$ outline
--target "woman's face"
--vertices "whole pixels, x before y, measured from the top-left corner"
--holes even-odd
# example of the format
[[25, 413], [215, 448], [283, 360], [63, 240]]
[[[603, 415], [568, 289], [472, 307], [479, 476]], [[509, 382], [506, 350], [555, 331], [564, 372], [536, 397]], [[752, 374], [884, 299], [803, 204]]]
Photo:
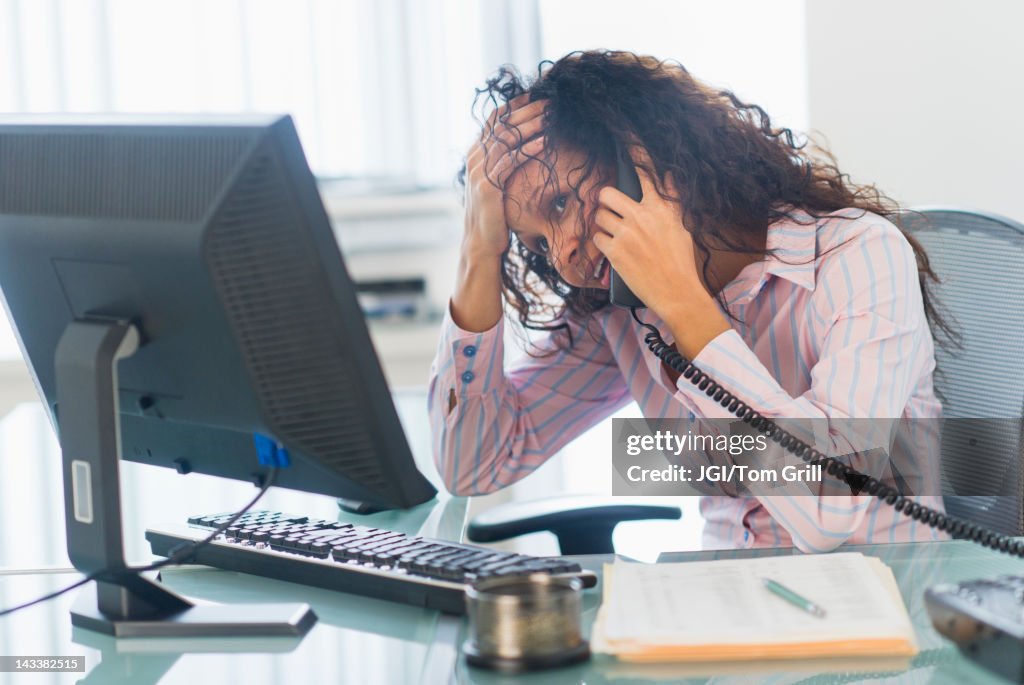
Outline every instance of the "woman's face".
[[[515, 172], [508, 183], [505, 210], [508, 226], [531, 251], [545, 256], [564, 281], [577, 288], [609, 289], [610, 265], [592, 241], [593, 234], [597, 229], [590, 218], [596, 205], [596, 197], [601, 184], [597, 173], [580, 182], [586, 171], [583, 156], [569, 151], [561, 151], [553, 154], [549, 161], [553, 167], [553, 179], [548, 178], [549, 173], [542, 161], [529, 160]], [[585, 204], [581, 213], [574, 188], [578, 187]], [[580, 226], [581, 216], [586, 217], [585, 226]]]

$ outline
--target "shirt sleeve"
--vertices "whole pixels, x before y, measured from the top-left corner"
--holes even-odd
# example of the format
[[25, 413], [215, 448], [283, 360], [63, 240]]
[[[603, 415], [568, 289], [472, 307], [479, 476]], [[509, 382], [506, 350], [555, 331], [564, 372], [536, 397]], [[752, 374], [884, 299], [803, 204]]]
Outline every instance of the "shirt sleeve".
[[458, 328], [447, 311], [428, 389], [428, 411], [432, 427], [434, 459], [446, 487], [455, 495], [478, 495], [500, 489], [528, 475], [571, 440], [616, 411], [629, 400], [628, 389], [603, 332], [574, 321], [568, 323], [573, 343], [570, 348], [555, 332], [539, 341], [528, 356], [506, 371], [504, 367], [503, 320], [487, 332], [475, 333]]
[[[871, 424], [898, 419], [904, 412], [919, 377], [934, 367], [931, 335], [924, 314], [914, 253], [895, 226], [872, 228], [836, 251], [820, 267], [813, 300], [826, 324], [820, 341], [818, 362], [811, 368], [811, 387], [798, 397], [790, 396], [735, 330], [724, 332], [711, 341], [693, 360], [696, 366], [766, 418], [787, 419], [785, 427], [809, 426], [801, 437], [827, 455], [839, 458], [857, 470], [877, 473], [876, 453], [865, 453], [865, 435], [854, 435], [852, 419], [871, 419]], [[801, 486], [805, 494], [755, 495], [772, 517], [790, 533], [796, 545], [806, 552], [829, 551], [846, 541], [862, 524], [872, 496], [852, 493], [848, 486], [825, 474], [822, 482]], [[677, 384], [678, 398], [700, 418], [736, 418], [733, 413], [681, 376]]]

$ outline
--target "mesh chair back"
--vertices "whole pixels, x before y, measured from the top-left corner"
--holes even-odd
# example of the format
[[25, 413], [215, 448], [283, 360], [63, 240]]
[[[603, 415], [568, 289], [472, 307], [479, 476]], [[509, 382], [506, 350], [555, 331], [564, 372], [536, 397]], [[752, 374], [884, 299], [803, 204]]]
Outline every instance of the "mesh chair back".
[[935, 289], [941, 313], [955, 326], [961, 337], [962, 347], [937, 345], [935, 387], [943, 403], [944, 421], [942, 451], [943, 491], [947, 512], [1005, 534], [1024, 535], [1021, 416], [1024, 411], [1024, 225], [1002, 217], [969, 211], [935, 208], [904, 216], [903, 225], [926, 249], [933, 269], [942, 281]]

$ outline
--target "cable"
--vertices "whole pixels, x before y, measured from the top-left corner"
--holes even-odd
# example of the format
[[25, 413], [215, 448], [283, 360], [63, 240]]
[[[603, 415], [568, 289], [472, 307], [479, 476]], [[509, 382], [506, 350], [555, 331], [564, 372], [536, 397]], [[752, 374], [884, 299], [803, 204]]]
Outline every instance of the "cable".
[[636, 307], [630, 307], [633, 318], [641, 326], [649, 330], [643, 339], [653, 354], [736, 416], [762, 432], [786, 450], [808, 463], [823, 466], [823, 471], [887, 503], [898, 511], [940, 531], [948, 533], [955, 539], [967, 539], [991, 549], [1024, 558], [1024, 539], [1018, 540], [924, 506], [903, 495], [896, 489], [871, 476], [863, 474], [832, 457], [824, 455], [752, 408], [725, 388], [665, 342], [657, 328], [639, 319]]
[[83, 578], [63, 588], [13, 607], [0, 610], [0, 617], [2, 617], [62, 595], [95, 580], [115, 580], [119, 576], [123, 576], [127, 573], [135, 575], [165, 567], [172, 564], [177, 565], [183, 563], [198, 551], [208, 545], [250, 510], [265, 494], [275, 481], [278, 468], [271, 466], [268, 474], [255, 497], [243, 508], [235, 513], [232, 517], [202, 540], [180, 544], [174, 548], [166, 558], [141, 567], [136, 567], [115, 571], [107, 568], [92, 572]]
[[74, 583], [61, 589], [13, 607], [6, 609], [0, 611], [0, 617], [2, 617], [15, 612], [57, 597], [77, 588], [95, 579], [100, 576], [103, 572], [94, 572]]
[[166, 558], [142, 567], [130, 569], [134, 574], [158, 569], [172, 564], [177, 565], [183, 563], [201, 549], [207, 546], [215, 539], [231, 527], [257, 503], [274, 483], [279, 469], [275, 466], [271, 466], [259, 492], [255, 496], [245, 507], [237, 512], [226, 522], [219, 526], [205, 538], [201, 540], [187, 543], [182, 543], [173, 548]]

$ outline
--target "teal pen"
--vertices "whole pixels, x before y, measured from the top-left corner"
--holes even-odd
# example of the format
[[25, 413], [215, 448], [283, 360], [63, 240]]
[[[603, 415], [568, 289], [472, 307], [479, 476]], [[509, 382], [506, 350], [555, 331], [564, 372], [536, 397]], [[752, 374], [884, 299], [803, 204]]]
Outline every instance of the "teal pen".
[[827, 614], [823, 608], [773, 580], [766, 578], [762, 578], [762, 582], [766, 589], [793, 605], [811, 614], [820, 618], [824, 618]]

